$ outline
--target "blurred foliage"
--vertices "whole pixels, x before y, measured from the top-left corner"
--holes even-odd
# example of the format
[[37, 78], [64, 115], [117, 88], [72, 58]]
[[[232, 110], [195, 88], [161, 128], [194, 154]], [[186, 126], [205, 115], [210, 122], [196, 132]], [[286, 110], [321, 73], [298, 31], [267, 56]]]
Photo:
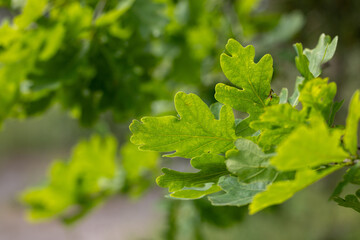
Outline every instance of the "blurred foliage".
[[120, 191], [126, 193], [135, 198], [141, 196], [144, 191], [153, 183], [158, 173], [158, 166], [159, 154], [155, 152], [140, 152], [137, 147], [129, 143], [125, 144], [120, 150], [121, 158], [119, 162], [117, 149], [118, 145], [116, 139], [110, 135], [103, 137], [94, 134], [89, 141], [80, 141], [74, 149], [70, 160], [66, 163], [61, 160], [54, 161], [49, 170], [48, 180], [41, 186], [27, 189], [23, 193], [21, 197], [22, 202], [29, 207], [27, 214], [29, 219], [33, 221], [45, 220], [49, 218], [58, 217], [68, 224], [75, 222], [99, 204], [115, 193]]
[[49, 180], [42, 186], [29, 189], [22, 194], [21, 198], [24, 203], [29, 206], [27, 215], [30, 220], [43, 220], [50, 217], [58, 216], [62, 218], [66, 223], [70, 223], [82, 216], [89, 210], [113, 193], [116, 192], [120, 185], [120, 179], [116, 165], [117, 145], [116, 140], [112, 137], [103, 138], [99, 136], [95, 135], [88, 141], [81, 141], [74, 149], [71, 159], [66, 163], [60, 160], [53, 162], [49, 172]]
[[[217, 81], [221, 80], [218, 58], [224, 44], [229, 37], [236, 37], [246, 41], [261, 33], [269, 34], [268, 44], [285, 41], [298, 31], [302, 24], [302, 19], [299, 14], [285, 15], [283, 20], [280, 14], [257, 13], [258, 1], [180, 0], [122, 0], [79, 1], [71, 0], [30, 0], [26, 1], [11, 1], [13, 18], [3, 22], [0, 31], [2, 37], [0, 41], [0, 81], [6, 94], [0, 96], [1, 103], [0, 120], [10, 117], [25, 117], [39, 114], [57, 101], [78, 118], [82, 125], [89, 126], [96, 122], [100, 114], [108, 110], [112, 112], [116, 120], [122, 121], [148, 112], [152, 101], [162, 99], [170, 99], [175, 89], [192, 87], [199, 90], [206, 99], [212, 99], [211, 86]], [[9, 1], [4, 1], [1, 6], [9, 6]]]
[[122, 191], [127, 193], [133, 197], [138, 197], [151, 185], [152, 185], [156, 177], [159, 173], [159, 161], [160, 155], [156, 152], [147, 152], [139, 151], [137, 147], [130, 143], [126, 143], [121, 149], [120, 153], [121, 155], [121, 166], [125, 175], [124, 180], [124, 186]]

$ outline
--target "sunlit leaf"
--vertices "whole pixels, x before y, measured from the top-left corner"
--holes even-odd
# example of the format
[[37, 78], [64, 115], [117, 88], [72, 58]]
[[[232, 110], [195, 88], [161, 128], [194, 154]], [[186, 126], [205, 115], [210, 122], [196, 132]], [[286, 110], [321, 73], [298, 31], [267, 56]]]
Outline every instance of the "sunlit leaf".
[[331, 131], [330, 130], [321, 118], [314, 118], [312, 121], [311, 126], [301, 126], [292, 132], [287, 139], [280, 143], [277, 149], [277, 155], [270, 160], [271, 164], [275, 166], [278, 170], [285, 171], [297, 170], [298, 169], [310, 167], [315, 167], [324, 164], [335, 163], [339, 163], [345, 160], [349, 155], [344, 151], [340, 145], [340, 137], [342, 133], [341, 131], [335, 129]]
[[164, 175], [157, 178], [157, 184], [162, 187], [166, 187], [169, 188], [169, 192], [175, 192], [181, 190], [185, 187], [189, 188], [192, 187], [202, 187], [208, 183], [217, 183], [219, 178], [224, 175], [229, 174], [225, 164], [225, 158], [220, 155], [205, 153], [198, 157], [193, 158], [191, 161], [191, 165], [195, 168], [201, 170], [194, 173], [187, 173], [176, 171], [166, 168], [162, 169]]
[[297, 172], [294, 180], [288, 181], [282, 181], [276, 182], [268, 186], [265, 191], [260, 193], [255, 196], [253, 202], [250, 204], [249, 209], [250, 214], [253, 214], [265, 208], [273, 205], [282, 203], [290, 198], [297, 192], [317, 181], [336, 170], [340, 167], [333, 167], [328, 169], [324, 170], [319, 173], [313, 170], [309, 169], [305, 169]]
[[177, 156], [191, 158], [209, 152], [216, 154], [223, 153], [227, 150], [233, 147], [233, 142], [235, 138], [234, 121], [234, 116], [231, 108], [227, 106], [222, 106], [220, 114], [220, 119], [216, 120], [209, 108], [199, 97], [193, 94], [187, 94], [180, 92], [175, 95], [175, 105], [180, 117], [169, 116], [161, 117], [143, 117], [140, 122], [136, 120], [129, 126], [133, 134], [131, 140], [134, 144], [139, 145], [141, 150], [149, 150], [166, 152], [175, 151], [177, 152], [165, 156]]
[[269, 97], [271, 93], [270, 83], [273, 72], [273, 62], [272, 57], [268, 54], [262, 57], [258, 63], [254, 63], [255, 52], [254, 47], [250, 45], [244, 48], [240, 43], [233, 39], [230, 39], [226, 46], [227, 53], [223, 53], [220, 58], [221, 66], [225, 75], [236, 87], [229, 86], [221, 83], [216, 85], [216, 89], [215, 98], [220, 102], [230, 106], [237, 110], [250, 114], [249, 118], [240, 123], [242, 130], [236, 132], [238, 135], [243, 136], [253, 132], [248, 127], [250, 119], [255, 118], [262, 113], [265, 106], [269, 105]]

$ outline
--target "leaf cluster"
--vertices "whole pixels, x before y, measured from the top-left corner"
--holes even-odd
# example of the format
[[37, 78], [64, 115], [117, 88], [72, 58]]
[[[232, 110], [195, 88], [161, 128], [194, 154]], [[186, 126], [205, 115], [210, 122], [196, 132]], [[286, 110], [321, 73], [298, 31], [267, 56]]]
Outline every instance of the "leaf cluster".
[[[320, 77], [322, 64], [326, 63], [333, 57], [337, 43], [337, 36], [333, 40], [328, 36], [322, 34], [315, 49], [303, 49], [301, 44], [294, 44], [297, 55], [294, 61], [301, 75], [297, 79], [293, 95], [288, 98], [288, 90], [283, 88], [278, 96], [270, 87], [273, 73], [273, 61], [270, 55], [263, 56], [258, 62], [254, 62], [255, 53], [253, 45], [244, 47], [233, 38], [228, 41], [225, 52], [220, 57], [221, 68], [231, 84], [218, 83], [215, 88], [215, 99], [219, 102], [209, 107], [197, 96], [193, 94], [177, 93], [175, 97], [175, 106], [179, 116], [145, 117], [140, 120], [134, 120], [130, 127], [132, 134], [131, 141], [142, 150], [173, 152], [164, 156], [191, 158], [191, 164], [198, 172], [185, 173], [165, 168], [162, 175], [156, 180], [159, 186], [168, 188], [171, 197], [183, 199], [195, 199], [207, 195], [211, 203], [216, 206], [240, 206], [249, 205], [249, 213], [253, 214], [273, 205], [282, 203], [290, 198], [297, 192], [341, 168], [354, 165], [345, 176], [332, 197], [339, 205], [359, 209], [358, 195], [348, 195], [343, 199], [339, 197], [342, 189], [347, 183], [357, 183], [359, 154], [357, 134], [360, 117], [360, 90], [356, 91], [350, 103], [346, 126], [334, 126], [334, 116], [343, 103], [334, 101], [337, 89], [335, 83]], [[248, 114], [245, 118], [239, 119], [233, 110]]]

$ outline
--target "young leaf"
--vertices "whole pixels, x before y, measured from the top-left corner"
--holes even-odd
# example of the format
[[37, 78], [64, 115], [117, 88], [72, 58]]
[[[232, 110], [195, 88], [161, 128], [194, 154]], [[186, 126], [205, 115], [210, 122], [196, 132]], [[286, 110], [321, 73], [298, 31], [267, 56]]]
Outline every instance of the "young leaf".
[[329, 122], [334, 98], [336, 94], [337, 88], [335, 82], [328, 83], [328, 79], [317, 78], [307, 82], [303, 87], [299, 99], [302, 104], [304, 108], [312, 108], [322, 114], [324, 118]]
[[229, 173], [226, 168], [225, 162], [225, 158], [220, 155], [205, 153], [198, 157], [193, 158], [191, 161], [191, 165], [195, 168], [201, 171], [194, 173], [187, 173], [175, 171], [167, 168], [162, 169], [164, 175], [158, 177], [156, 181], [159, 186], [162, 187], [169, 188], [169, 192], [175, 192], [180, 190], [186, 187], [203, 187], [204, 184], [209, 183], [217, 183], [219, 178], [224, 175], [230, 174]]
[[279, 105], [274, 105], [266, 108], [264, 113], [260, 116], [259, 120], [253, 121], [250, 125], [253, 129], [257, 130], [261, 130], [261, 134], [257, 143], [266, 151], [270, 150], [272, 146], [278, 145], [281, 142], [297, 127], [305, 122], [306, 116], [306, 111], [299, 111], [291, 106], [290, 104], [281, 104]]
[[[273, 62], [272, 57], [268, 54], [262, 57], [258, 63], [254, 63], [255, 52], [254, 47], [250, 45], [244, 48], [240, 43], [233, 39], [230, 39], [226, 46], [227, 53], [223, 53], [220, 58], [221, 66], [225, 75], [236, 87], [233, 87], [220, 83], [216, 85], [216, 89], [215, 98], [220, 102], [230, 106], [237, 110], [250, 114], [250, 118], [258, 116], [263, 110], [263, 108], [269, 104], [267, 99], [271, 93], [270, 83], [273, 72]], [[246, 123], [250, 120], [245, 120], [244, 123]]]
[[343, 141], [346, 148], [351, 154], [355, 156], [357, 154], [358, 146], [358, 141], [357, 137], [358, 133], [358, 126], [360, 118], [360, 90], [357, 90], [354, 94], [351, 101], [349, 106], [348, 115], [346, 121], [346, 126], [345, 133]]
[[218, 184], [225, 192], [225, 193], [212, 196], [209, 197], [209, 199], [213, 205], [218, 206], [242, 206], [251, 203], [253, 198], [256, 194], [265, 190], [267, 182], [255, 182], [247, 184], [239, 182], [237, 178], [230, 176], [225, 176], [220, 179]]
[[277, 155], [269, 161], [280, 171], [288, 171], [311, 167], [315, 167], [323, 164], [338, 163], [346, 159], [348, 155], [340, 146], [340, 137], [342, 132], [340, 130], [334, 129], [330, 132], [330, 130], [325, 123], [320, 117], [313, 117], [310, 127], [306, 126], [301, 126], [294, 130], [288, 138], [281, 143], [279, 145], [277, 149]]
[[234, 128], [235, 122], [233, 113], [231, 108], [227, 106], [222, 107], [220, 113], [220, 119], [216, 120], [207, 105], [197, 96], [193, 94], [187, 94], [180, 92], [175, 95], [175, 106], [180, 118], [172, 116], [158, 117], [143, 117], [140, 122], [135, 119], [129, 127], [133, 134], [131, 140], [134, 144], [139, 145], [139, 149], [144, 150], [149, 150], [166, 152], [177, 151], [172, 154], [166, 155], [171, 157], [176, 156], [190, 158], [198, 156], [204, 153], [210, 152], [216, 154], [225, 152], [233, 147], [233, 142], [236, 137]]
[[298, 56], [295, 58], [296, 66], [301, 74], [305, 77], [305, 81], [310, 80], [317, 77], [321, 75], [321, 65], [329, 61], [333, 56], [335, 52], [338, 40], [337, 35], [332, 41], [329, 35], [322, 34], [319, 39], [317, 46], [313, 50], [307, 49], [303, 50], [302, 44], [298, 43], [294, 45], [295, 49], [297, 52]]
[[249, 140], [240, 138], [235, 143], [237, 150], [231, 150], [227, 152], [226, 157], [227, 158], [226, 163], [227, 169], [232, 173], [238, 176], [239, 182], [250, 183], [256, 181], [266, 181], [271, 182], [275, 179], [277, 175], [277, 171], [273, 167], [269, 166], [268, 160], [271, 156], [262, 152], [258, 145]]
[[337, 35], [332, 41], [330, 36], [323, 34], [321, 34], [318, 43], [315, 48], [311, 50], [309, 49], [305, 49], [304, 52], [309, 61], [309, 69], [312, 74], [316, 77], [320, 76], [321, 72], [321, 65], [329, 61], [334, 56], [337, 45], [338, 39]]
[[297, 192], [317, 181], [341, 167], [337, 166], [330, 168], [324, 170], [319, 173], [313, 170], [309, 169], [305, 169], [297, 172], [294, 180], [290, 181], [282, 181], [276, 182], [268, 186], [266, 190], [256, 195], [253, 200], [249, 207], [250, 214], [254, 214], [259, 211], [267, 207], [274, 205], [279, 204], [287, 200], [293, 196]]

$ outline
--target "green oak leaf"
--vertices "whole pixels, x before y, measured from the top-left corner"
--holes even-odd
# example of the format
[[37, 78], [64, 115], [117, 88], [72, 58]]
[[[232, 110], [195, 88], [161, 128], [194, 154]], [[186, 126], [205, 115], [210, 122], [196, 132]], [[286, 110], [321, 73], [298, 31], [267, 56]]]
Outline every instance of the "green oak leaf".
[[304, 108], [312, 108], [317, 111], [321, 113], [325, 119], [329, 121], [333, 105], [333, 100], [336, 94], [337, 88], [335, 82], [328, 83], [328, 79], [316, 78], [304, 84], [303, 88], [301, 90], [299, 99], [302, 104]]
[[330, 130], [321, 117], [314, 117], [311, 120], [311, 126], [306, 126], [304, 125], [299, 127], [291, 133], [287, 139], [281, 142], [277, 148], [277, 155], [270, 160], [271, 164], [281, 171], [288, 171], [311, 167], [315, 167], [323, 164], [338, 163], [346, 159], [348, 155], [340, 146], [340, 138], [342, 131], [335, 129]]
[[349, 208], [351, 208], [360, 213], [360, 200], [359, 202], [360, 196], [360, 189], [356, 191], [355, 195], [352, 194], [348, 195], [345, 196], [345, 199], [344, 199], [340, 197], [334, 197], [334, 201], [338, 203], [338, 205]]
[[265, 191], [259, 193], [254, 197], [252, 202], [249, 207], [250, 214], [253, 214], [262, 210], [267, 207], [278, 204], [282, 203], [290, 198], [297, 192], [317, 181], [338, 169], [342, 166], [336, 166], [324, 170], [319, 173], [313, 170], [309, 169], [304, 169], [297, 172], [294, 180], [286, 181], [281, 181], [275, 182], [267, 187]]
[[186, 187], [181, 190], [174, 192], [170, 194], [170, 197], [180, 199], [178, 198], [186, 200], [187, 198], [188, 200], [195, 199], [199, 199], [207, 195], [221, 191], [221, 189], [217, 184], [211, 183], [207, 183], [203, 186], [205, 187], [189, 187], [191, 188]]
[[253, 198], [256, 194], [265, 190], [267, 182], [255, 182], [247, 184], [239, 182], [236, 177], [229, 176], [225, 176], [220, 179], [218, 184], [226, 193], [218, 194], [213, 196], [209, 196], [209, 200], [211, 201], [212, 205], [219, 206], [242, 206], [251, 203]]
[[261, 130], [261, 134], [258, 140], [258, 144], [266, 151], [269, 151], [272, 147], [277, 145], [287, 138], [290, 133], [297, 127], [305, 122], [306, 118], [306, 111], [299, 111], [293, 107], [289, 104], [281, 104], [277, 105], [270, 106], [266, 108], [264, 113], [260, 116], [258, 120], [253, 121], [250, 125], [253, 129], [257, 130]]
[[262, 57], [258, 63], [254, 63], [255, 52], [254, 47], [250, 45], [244, 48], [240, 43], [233, 39], [230, 39], [226, 46], [227, 53], [223, 53], [220, 58], [221, 67], [225, 75], [236, 87], [229, 86], [221, 83], [217, 84], [215, 89], [216, 91], [215, 98], [220, 102], [242, 112], [250, 114], [249, 118], [240, 123], [240, 130], [236, 133], [242, 136], [249, 135], [253, 133], [248, 127], [251, 118], [255, 118], [262, 113], [264, 107], [270, 104], [270, 101], [279, 101], [268, 97], [272, 94], [270, 84], [273, 72], [273, 62], [272, 57], [268, 54]]
[[224, 175], [229, 174], [225, 164], [225, 157], [223, 156], [209, 153], [205, 153], [198, 157], [193, 158], [191, 161], [191, 165], [195, 168], [201, 171], [194, 173], [188, 173], [180, 172], [166, 168], [162, 169], [164, 175], [158, 177], [156, 181], [160, 187], [169, 188], [169, 192], [175, 192], [181, 190], [185, 187], [203, 187], [204, 184], [209, 183], [217, 183], [219, 178]]
[[234, 174], [237, 175], [240, 182], [249, 183], [256, 181], [265, 181], [272, 182], [277, 177], [278, 173], [273, 167], [269, 166], [269, 158], [273, 155], [263, 153], [258, 145], [247, 139], [239, 138], [235, 143], [237, 150], [229, 150], [226, 155], [226, 166], [229, 171]]
[[313, 50], [307, 49], [303, 50], [302, 44], [300, 43], [295, 44], [294, 47], [298, 55], [295, 59], [296, 66], [299, 71], [306, 81], [310, 80], [317, 77], [321, 75], [321, 65], [329, 61], [334, 55], [336, 48], [338, 39], [337, 35], [331, 42], [331, 37], [324, 34], [322, 34], [319, 39], [317, 46]]
[[236, 137], [234, 128], [235, 124], [234, 116], [232, 110], [229, 106], [222, 106], [220, 113], [220, 120], [216, 119], [206, 104], [197, 96], [193, 94], [187, 94], [180, 92], [175, 95], [175, 104], [179, 117], [172, 116], [156, 117], [143, 117], [141, 121], [134, 120], [130, 126], [132, 133], [131, 142], [139, 146], [140, 150], [149, 150], [166, 152], [177, 151], [166, 156], [172, 157], [176, 156], [190, 158], [198, 156], [204, 153], [210, 152], [215, 154], [224, 153], [233, 147], [233, 143]]
[[335, 53], [337, 45], [338, 39], [337, 35], [332, 41], [330, 36], [323, 34], [322, 33], [315, 48], [311, 50], [309, 49], [305, 49], [304, 52], [309, 61], [309, 69], [314, 76], [314, 77], [318, 77], [321, 73], [321, 65], [331, 60]]
[[357, 154], [358, 146], [358, 138], [357, 140], [358, 132], [358, 126], [360, 118], [360, 90], [357, 90], [354, 94], [351, 101], [349, 106], [348, 115], [346, 121], [346, 127], [345, 132], [344, 139], [343, 139], [345, 147], [351, 154], [355, 156]]

